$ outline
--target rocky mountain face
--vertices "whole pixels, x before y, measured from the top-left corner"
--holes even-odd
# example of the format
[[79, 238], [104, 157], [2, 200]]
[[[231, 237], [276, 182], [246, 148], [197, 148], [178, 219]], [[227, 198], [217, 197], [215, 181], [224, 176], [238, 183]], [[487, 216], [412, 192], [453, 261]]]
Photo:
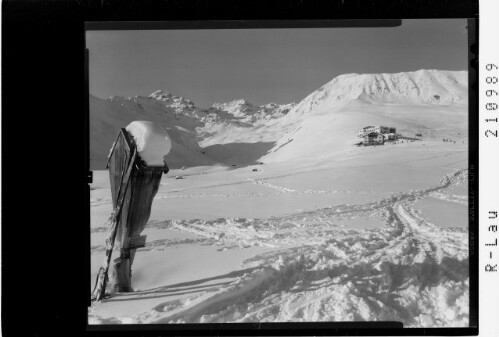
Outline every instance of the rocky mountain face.
[[295, 103], [280, 105], [275, 103], [271, 103], [260, 106], [256, 106], [249, 102], [243, 99], [239, 99], [226, 103], [216, 103], [212, 105], [212, 109], [226, 112], [244, 122], [253, 124], [279, 118], [287, 114], [295, 105]]

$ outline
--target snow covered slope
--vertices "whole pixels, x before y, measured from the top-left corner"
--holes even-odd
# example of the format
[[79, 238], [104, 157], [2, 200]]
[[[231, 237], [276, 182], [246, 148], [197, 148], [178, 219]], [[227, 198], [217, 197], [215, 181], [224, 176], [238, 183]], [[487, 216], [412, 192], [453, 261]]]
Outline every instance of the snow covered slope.
[[[139, 249], [134, 261], [132, 279], [135, 292], [118, 294], [92, 306], [89, 311], [89, 324], [152, 323], [189, 323], [355, 321], [393, 320], [403, 322], [405, 327], [446, 327], [467, 326], [469, 322], [469, 276], [466, 190], [468, 181], [466, 145], [430, 140], [390, 147], [358, 148], [358, 153], [345, 160], [308, 162], [297, 165], [286, 163], [271, 163], [254, 172], [247, 167], [223, 171], [208, 170], [202, 175], [194, 169], [185, 169], [186, 179], [174, 180], [165, 175], [154, 202], [150, 221], [144, 233], [147, 237], [146, 247]], [[107, 227], [103, 225], [112, 209], [110, 188], [96, 181], [92, 192], [92, 282], [104, 256]], [[420, 208], [420, 202], [428, 202], [443, 218], [443, 222]], [[462, 212], [456, 222], [448, 209]]]
[[171, 108], [152, 98], [139, 97], [129, 98], [115, 97], [105, 100], [90, 95], [90, 170], [104, 169], [109, 151], [121, 128], [136, 120], [144, 120], [153, 122], [163, 126], [171, 137], [172, 148], [166, 159], [170, 168], [178, 168], [185, 166], [210, 165], [214, 162], [206, 157], [196, 141], [195, 127], [202, 124], [197, 118], [185, 115], [179, 118], [172, 112]]
[[[147, 97], [100, 99], [91, 98], [92, 155], [106, 156], [118, 129], [133, 120], [156, 120], [167, 129], [173, 141], [169, 162], [172, 172], [163, 176], [146, 231], [146, 246], [138, 250], [133, 263], [132, 280], [135, 292], [116, 294], [89, 308], [89, 324], [151, 323], [156, 324], [175, 323], [357, 321], [393, 320], [403, 322], [405, 327], [456, 327], [469, 325], [468, 188], [468, 165], [466, 72], [424, 70], [412, 73], [340, 76], [294, 105], [286, 107], [275, 105], [257, 107], [243, 100], [217, 104], [207, 109], [198, 108], [189, 100], [160, 90]], [[96, 171], [91, 189], [91, 268], [94, 281], [105, 253], [106, 221], [113, 209], [107, 171]], [[421, 132], [422, 141], [400, 140], [399, 144], [388, 143], [384, 146], [356, 147], [358, 129], [377, 124], [396, 127], [398, 133], [409, 137]], [[180, 174], [185, 179], [170, 179]]]
[[293, 111], [305, 113], [343, 101], [347, 101], [359, 99], [368, 102], [382, 104], [390, 103], [409, 104], [467, 104], [467, 71], [420, 70], [413, 72], [405, 72], [390, 74], [347, 74], [338, 76], [302, 100]]
[[304, 98], [301, 102], [282, 105], [271, 103], [258, 107], [241, 98], [227, 103], [216, 103], [206, 109], [197, 107], [191, 100], [158, 89], [147, 97], [139, 96], [126, 98], [114, 96], [107, 100], [90, 97], [91, 117], [91, 167], [103, 168], [110, 147], [119, 128], [134, 120], [148, 120], [160, 122], [172, 137], [174, 145], [168, 161], [174, 167], [185, 167], [216, 163], [228, 165], [234, 162], [244, 163], [244, 150], [251, 151], [251, 159], [245, 164], [251, 164], [257, 159], [267, 162], [303, 160], [311, 156], [327, 157], [349, 151], [354, 143], [359, 129], [368, 125], [378, 124], [396, 127], [398, 132], [409, 136], [420, 133], [430, 137], [443, 137], [456, 134], [462, 135], [467, 133], [467, 71], [420, 70], [413, 72], [405, 72], [393, 74], [347, 74], [339, 76]]
[[[135, 120], [146, 120], [161, 124], [172, 138], [173, 146], [172, 151], [167, 158], [168, 165], [172, 168], [176, 168], [203, 165], [210, 165], [223, 161], [232, 162], [231, 155], [226, 154], [233, 152], [233, 143], [255, 143], [261, 141], [270, 141], [275, 142], [281, 134], [277, 135], [264, 132], [255, 132], [255, 126], [261, 126], [271, 120], [278, 119], [287, 113], [294, 104], [280, 105], [272, 103], [263, 106], [257, 107], [243, 100], [217, 104], [207, 109], [198, 108], [191, 100], [180, 96], [176, 96], [166, 91], [158, 90], [146, 97], [142, 96], [128, 97], [113, 96], [105, 100], [90, 95], [90, 155], [91, 169], [104, 169], [108, 153], [120, 129]], [[207, 151], [203, 150], [200, 145], [204, 147], [219, 144], [229, 144], [227, 148], [211, 148]], [[234, 154], [241, 157], [243, 153], [239, 152]]]
[[280, 121], [281, 125], [286, 126], [291, 129], [277, 141], [276, 145], [262, 160], [269, 162], [302, 159], [312, 156], [326, 156], [337, 155], [352, 148], [357, 139], [358, 129], [368, 125], [381, 125], [397, 127], [397, 132], [410, 136], [419, 133], [432, 137], [463, 135], [467, 133], [467, 72], [463, 71], [458, 72], [430, 70], [419, 70], [421, 71], [394, 74], [351, 74], [338, 76], [301, 101], [285, 116]]

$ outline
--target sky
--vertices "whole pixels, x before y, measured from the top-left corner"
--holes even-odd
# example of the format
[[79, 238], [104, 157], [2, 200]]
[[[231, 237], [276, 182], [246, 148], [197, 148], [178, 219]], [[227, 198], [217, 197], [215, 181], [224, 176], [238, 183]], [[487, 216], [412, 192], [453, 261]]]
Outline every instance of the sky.
[[89, 54], [89, 77], [90, 93], [98, 97], [147, 95], [156, 90], [163, 90], [191, 99], [198, 107], [205, 108], [216, 102], [226, 102], [242, 98], [256, 105], [266, 104], [271, 102], [283, 104], [299, 101], [338, 75], [349, 73], [392, 73], [425, 69], [454, 70], [467, 70], [467, 32], [465, 19], [427, 19], [423, 20], [403, 20], [402, 26], [385, 28], [242, 29], [107, 31], [88, 31], [86, 37]]

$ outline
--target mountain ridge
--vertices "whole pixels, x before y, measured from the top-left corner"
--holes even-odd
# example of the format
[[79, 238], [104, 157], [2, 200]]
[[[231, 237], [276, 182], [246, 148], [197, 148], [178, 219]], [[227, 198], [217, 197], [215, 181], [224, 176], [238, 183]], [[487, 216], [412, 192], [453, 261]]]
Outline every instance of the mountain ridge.
[[[223, 103], [215, 103], [207, 108], [197, 107], [193, 101], [185, 97], [177, 96], [166, 90], [157, 90], [146, 96], [122, 97], [117, 95], [104, 100], [91, 95], [91, 127], [96, 129], [90, 133], [99, 141], [91, 140], [91, 160], [104, 162], [116, 132], [133, 120], [149, 120], [161, 123], [173, 136], [174, 148], [182, 148], [181, 155], [173, 151], [171, 163], [189, 162], [188, 158], [192, 156], [191, 164], [208, 164], [214, 161], [202, 149], [210, 146], [240, 143], [273, 142], [277, 144], [268, 158], [275, 157], [275, 152], [282, 151], [283, 144], [288, 144], [292, 133], [303, 125], [308, 126], [300, 131], [315, 134], [314, 128], [322, 129], [324, 125], [318, 125], [306, 120], [315, 116], [330, 115], [323, 123], [331, 123], [341, 115], [341, 106], [354, 107], [359, 110], [375, 110], [379, 107], [402, 105], [414, 107], [421, 106], [421, 111], [427, 111], [424, 107], [441, 107], [458, 106], [465, 107], [467, 103], [467, 71], [422, 70], [389, 74], [344, 74], [336, 77], [305, 97], [297, 103], [282, 104], [270, 103], [257, 106], [242, 98]], [[379, 120], [373, 115], [365, 114], [363, 123], [371, 124]], [[294, 155], [291, 150], [294, 146], [285, 145], [289, 153], [285, 158]], [[350, 123], [347, 115], [342, 123]], [[398, 115], [391, 113], [390, 120]], [[350, 113], [355, 120], [355, 110]], [[304, 148], [297, 152], [304, 153]]]
[[293, 110], [305, 113], [317, 109], [323, 104], [340, 103], [345, 101], [360, 100], [369, 103], [437, 104], [443, 105], [452, 104], [467, 104], [467, 71], [453, 71], [421, 69], [417, 71], [409, 72], [370, 74], [360, 74], [354, 73], [339, 75], [310, 94], [298, 103]]

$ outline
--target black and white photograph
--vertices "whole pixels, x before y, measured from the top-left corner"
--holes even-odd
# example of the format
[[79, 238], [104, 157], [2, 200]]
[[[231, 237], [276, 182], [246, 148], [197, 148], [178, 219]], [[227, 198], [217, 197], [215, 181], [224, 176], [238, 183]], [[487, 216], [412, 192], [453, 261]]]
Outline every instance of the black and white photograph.
[[86, 30], [85, 41], [88, 55], [89, 153], [93, 179], [90, 189], [90, 292], [92, 297], [88, 312], [88, 325], [133, 324], [331, 322], [401, 322], [404, 328], [445, 328], [470, 327], [469, 208], [468, 180], [469, 172], [468, 27], [467, 19], [403, 19], [397, 26], [360, 27]]

